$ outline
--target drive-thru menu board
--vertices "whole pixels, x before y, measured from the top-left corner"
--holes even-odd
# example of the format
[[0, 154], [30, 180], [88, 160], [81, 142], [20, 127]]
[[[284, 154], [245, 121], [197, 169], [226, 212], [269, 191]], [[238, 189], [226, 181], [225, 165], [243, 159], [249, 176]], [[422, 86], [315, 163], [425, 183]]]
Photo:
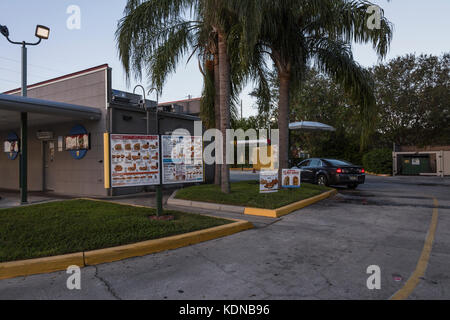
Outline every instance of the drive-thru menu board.
[[111, 182], [113, 188], [118, 187], [146, 186], [159, 184], [159, 177], [160, 173], [159, 166], [159, 136], [137, 135], [112, 135], [111, 137]]
[[204, 180], [203, 163], [203, 142], [202, 137], [180, 136], [162, 136], [163, 174], [163, 184], [177, 184], [203, 182]]

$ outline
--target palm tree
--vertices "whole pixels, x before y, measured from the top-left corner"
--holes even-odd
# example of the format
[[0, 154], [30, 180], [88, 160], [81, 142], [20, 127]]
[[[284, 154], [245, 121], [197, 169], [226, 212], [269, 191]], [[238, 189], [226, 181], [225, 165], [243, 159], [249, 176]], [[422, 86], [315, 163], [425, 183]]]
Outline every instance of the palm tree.
[[[212, 71], [208, 66], [208, 61], [214, 61], [214, 76], [207, 79], [207, 72], [203, 71], [205, 78], [205, 85], [204, 110], [211, 118], [212, 110], [207, 111], [214, 99], [214, 122], [220, 129], [226, 138], [226, 130], [230, 128], [230, 114], [232, 110], [232, 95], [238, 92], [243, 78], [239, 74], [241, 67], [232, 68], [228, 42], [228, 35], [238, 21], [238, 16], [232, 14], [232, 5], [240, 1], [210, 0], [172, 0], [168, 1], [148, 0], [128, 0], [124, 13], [125, 17], [120, 21], [116, 34], [118, 42], [119, 55], [128, 78], [133, 73], [136, 78], [141, 79], [145, 70], [154, 86], [160, 91], [168, 75], [175, 71], [180, 60], [186, 53], [191, 53], [191, 58], [196, 52], [205, 65], [205, 69]], [[221, 174], [216, 176], [216, 183], [221, 183], [222, 192], [230, 193], [229, 168], [225, 163], [221, 168]], [[190, 19], [183, 18], [190, 9]], [[226, 155], [226, 143], [223, 147], [223, 154]], [[211, 83], [212, 79], [215, 90], [211, 90]], [[233, 65], [240, 66], [239, 62]]]
[[[290, 94], [302, 81], [308, 66], [314, 63], [319, 70], [332, 76], [361, 105], [366, 123], [366, 129], [369, 125], [376, 109], [372, 83], [369, 73], [358, 64], [353, 58], [351, 48], [352, 41], [359, 43], [366, 43], [371, 42], [380, 57], [385, 57], [392, 37], [392, 32], [390, 24], [383, 16], [381, 22], [381, 30], [370, 30], [365, 26], [368, 18], [366, 11], [371, 2], [365, 1], [335, 0], [284, 0], [272, 1], [268, 0], [262, 2], [263, 21], [257, 43], [260, 48], [259, 52], [268, 55], [273, 63], [278, 76], [279, 86], [278, 120], [280, 133], [279, 154], [279, 161], [280, 169], [288, 167], [289, 112]], [[368, 130], [362, 139], [362, 144], [366, 143]]]

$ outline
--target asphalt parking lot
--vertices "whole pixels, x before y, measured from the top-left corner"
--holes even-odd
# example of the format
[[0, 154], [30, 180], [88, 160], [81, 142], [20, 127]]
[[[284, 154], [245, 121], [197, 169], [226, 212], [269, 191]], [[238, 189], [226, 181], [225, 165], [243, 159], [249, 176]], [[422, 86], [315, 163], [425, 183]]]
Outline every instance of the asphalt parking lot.
[[[337, 196], [301, 210], [280, 219], [251, 218], [255, 223], [255, 229], [224, 238], [168, 252], [82, 269], [82, 290], [69, 291], [66, 287], [67, 274], [63, 272], [4, 280], [0, 281], [0, 299], [389, 299], [399, 292], [407, 299], [450, 299], [450, 179], [430, 177], [376, 177], [368, 176], [365, 184], [354, 192], [341, 187]], [[366, 284], [368, 277], [367, 268], [373, 265], [379, 266], [381, 271], [381, 290], [369, 290]], [[246, 179], [253, 174], [232, 174], [233, 179]]]

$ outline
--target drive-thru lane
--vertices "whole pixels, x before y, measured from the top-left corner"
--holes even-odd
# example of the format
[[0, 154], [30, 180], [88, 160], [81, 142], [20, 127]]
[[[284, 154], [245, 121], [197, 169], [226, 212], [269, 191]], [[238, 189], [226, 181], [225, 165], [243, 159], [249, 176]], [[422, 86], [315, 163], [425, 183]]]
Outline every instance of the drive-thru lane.
[[[270, 223], [259, 223], [255, 229], [224, 238], [168, 252], [82, 269], [82, 290], [70, 292], [66, 287], [67, 274], [63, 272], [0, 281], [0, 299], [223, 299], [388, 299], [404, 288], [423, 258], [424, 246], [429, 233], [434, 211], [438, 212], [432, 246], [427, 258], [425, 272], [407, 296], [411, 299], [450, 299], [450, 234], [450, 179], [423, 177], [403, 177], [395, 178], [367, 177], [367, 183], [354, 192], [343, 188], [336, 197], [314, 205]], [[377, 265], [381, 270], [381, 290], [369, 290], [366, 285], [368, 276], [367, 267]]]

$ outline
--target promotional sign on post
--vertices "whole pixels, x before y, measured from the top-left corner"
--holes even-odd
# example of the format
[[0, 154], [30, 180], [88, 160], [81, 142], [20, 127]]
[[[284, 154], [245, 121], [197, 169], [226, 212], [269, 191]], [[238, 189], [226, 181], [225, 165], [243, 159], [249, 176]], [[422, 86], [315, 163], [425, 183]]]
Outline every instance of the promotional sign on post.
[[159, 185], [160, 170], [159, 165], [159, 145], [160, 141], [158, 136], [140, 135], [125, 135], [111, 134], [111, 184], [112, 188], [123, 187]]
[[83, 159], [86, 155], [90, 147], [90, 135], [84, 127], [80, 125], [77, 125], [70, 130], [69, 135], [65, 137], [65, 150], [69, 152], [74, 159], [79, 160]]
[[282, 172], [282, 188], [300, 188], [301, 186], [301, 170], [299, 169], [283, 169]]
[[204, 181], [203, 158], [203, 142], [202, 137], [182, 136], [162, 136], [162, 138], [163, 184], [173, 184], [196, 183]]
[[279, 190], [278, 171], [268, 171], [262, 170], [260, 173], [260, 193], [271, 193], [278, 192]]

